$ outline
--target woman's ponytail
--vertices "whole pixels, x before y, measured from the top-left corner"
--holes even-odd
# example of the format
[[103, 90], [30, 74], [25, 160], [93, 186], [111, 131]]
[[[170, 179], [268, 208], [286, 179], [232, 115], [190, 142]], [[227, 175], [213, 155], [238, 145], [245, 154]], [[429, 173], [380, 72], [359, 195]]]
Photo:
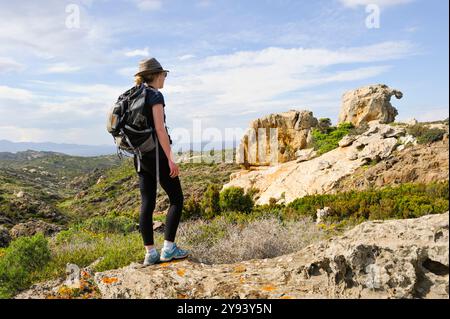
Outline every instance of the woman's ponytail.
[[144, 78], [142, 76], [138, 75], [136, 76], [135, 77], [135, 82], [136, 86], [138, 86], [142, 85], [143, 82], [144, 84]]

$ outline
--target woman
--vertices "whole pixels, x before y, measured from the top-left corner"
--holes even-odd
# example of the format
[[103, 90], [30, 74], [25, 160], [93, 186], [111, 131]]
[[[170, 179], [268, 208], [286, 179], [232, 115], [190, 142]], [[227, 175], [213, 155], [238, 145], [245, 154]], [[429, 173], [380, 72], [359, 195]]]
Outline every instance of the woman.
[[[171, 147], [172, 142], [165, 126], [164, 98], [159, 89], [163, 88], [165, 79], [169, 71], [164, 69], [155, 58], [142, 60], [139, 65], [139, 72], [135, 74], [136, 85], [147, 85], [146, 105], [149, 109], [148, 118], [150, 125], [155, 129], [159, 146], [148, 153], [143, 154], [141, 162], [141, 169], [138, 173], [136, 154], [134, 158], [134, 165], [139, 178], [139, 184], [141, 196], [141, 204], [139, 225], [146, 251], [143, 265], [150, 265], [160, 261], [168, 261], [187, 257], [189, 252], [178, 247], [174, 241], [181, 215], [183, 204], [183, 194], [179, 177], [179, 169], [173, 158]], [[170, 205], [166, 218], [164, 244], [160, 255], [154, 246], [153, 229], [153, 212], [155, 208], [156, 201], [157, 181], [156, 176], [158, 172], [160, 184], [169, 197]], [[159, 168], [156, 164], [156, 150], [159, 154]]]

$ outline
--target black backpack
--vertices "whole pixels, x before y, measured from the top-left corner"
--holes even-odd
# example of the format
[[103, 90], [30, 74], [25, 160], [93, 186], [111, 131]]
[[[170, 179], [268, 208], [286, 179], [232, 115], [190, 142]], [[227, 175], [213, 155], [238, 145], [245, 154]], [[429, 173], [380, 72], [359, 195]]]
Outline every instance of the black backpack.
[[138, 167], [137, 171], [139, 172], [141, 167], [140, 162], [142, 158], [142, 154], [149, 152], [158, 147], [157, 136], [155, 130], [148, 121], [148, 116], [149, 108], [146, 108], [145, 102], [148, 89], [144, 83], [143, 85], [133, 87], [120, 95], [118, 99], [109, 112], [107, 118], [107, 131], [112, 135], [117, 148], [117, 154], [122, 160], [122, 155], [133, 154], [137, 156]]

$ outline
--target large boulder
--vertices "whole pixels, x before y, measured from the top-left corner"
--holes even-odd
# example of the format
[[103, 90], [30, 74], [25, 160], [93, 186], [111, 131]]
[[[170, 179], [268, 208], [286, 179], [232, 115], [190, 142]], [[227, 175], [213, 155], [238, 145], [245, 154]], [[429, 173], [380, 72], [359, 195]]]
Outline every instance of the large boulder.
[[398, 113], [397, 109], [391, 105], [390, 101], [392, 96], [394, 96], [398, 99], [402, 98], [403, 94], [400, 91], [390, 88], [386, 85], [382, 84], [377, 84], [359, 88], [345, 93], [342, 99], [342, 106], [339, 116], [338, 123], [350, 122], [356, 126], [375, 120], [379, 120], [382, 123], [389, 123], [394, 122], [395, 118]]
[[232, 264], [205, 265], [189, 259], [144, 267], [135, 263], [124, 268], [95, 273], [95, 279], [103, 298], [192, 298], [196, 299], [209, 298], [280, 298], [284, 299], [297, 298], [377, 298], [385, 299], [396, 298], [435, 298], [448, 299], [449, 271], [449, 213], [430, 215], [415, 219], [364, 222], [341, 236], [311, 245], [297, 252], [270, 259], [254, 259]]
[[247, 166], [267, 166], [278, 163], [282, 163], [296, 159], [296, 151], [306, 148], [312, 137], [310, 130], [318, 125], [318, 121], [313, 115], [312, 111], [302, 110], [289, 110], [291, 111], [275, 114], [271, 114], [255, 120], [251, 122], [250, 126], [244, 134], [239, 147], [236, 158], [238, 163]]

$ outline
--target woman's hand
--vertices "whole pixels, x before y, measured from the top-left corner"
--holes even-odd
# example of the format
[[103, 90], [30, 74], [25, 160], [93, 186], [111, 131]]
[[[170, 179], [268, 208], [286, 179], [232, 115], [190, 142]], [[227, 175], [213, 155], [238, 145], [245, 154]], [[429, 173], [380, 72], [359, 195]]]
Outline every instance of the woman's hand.
[[177, 164], [170, 159], [169, 158], [168, 162], [170, 170], [170, 177], [173, 178], [174, 178], [179, 175], [179, 168]]

